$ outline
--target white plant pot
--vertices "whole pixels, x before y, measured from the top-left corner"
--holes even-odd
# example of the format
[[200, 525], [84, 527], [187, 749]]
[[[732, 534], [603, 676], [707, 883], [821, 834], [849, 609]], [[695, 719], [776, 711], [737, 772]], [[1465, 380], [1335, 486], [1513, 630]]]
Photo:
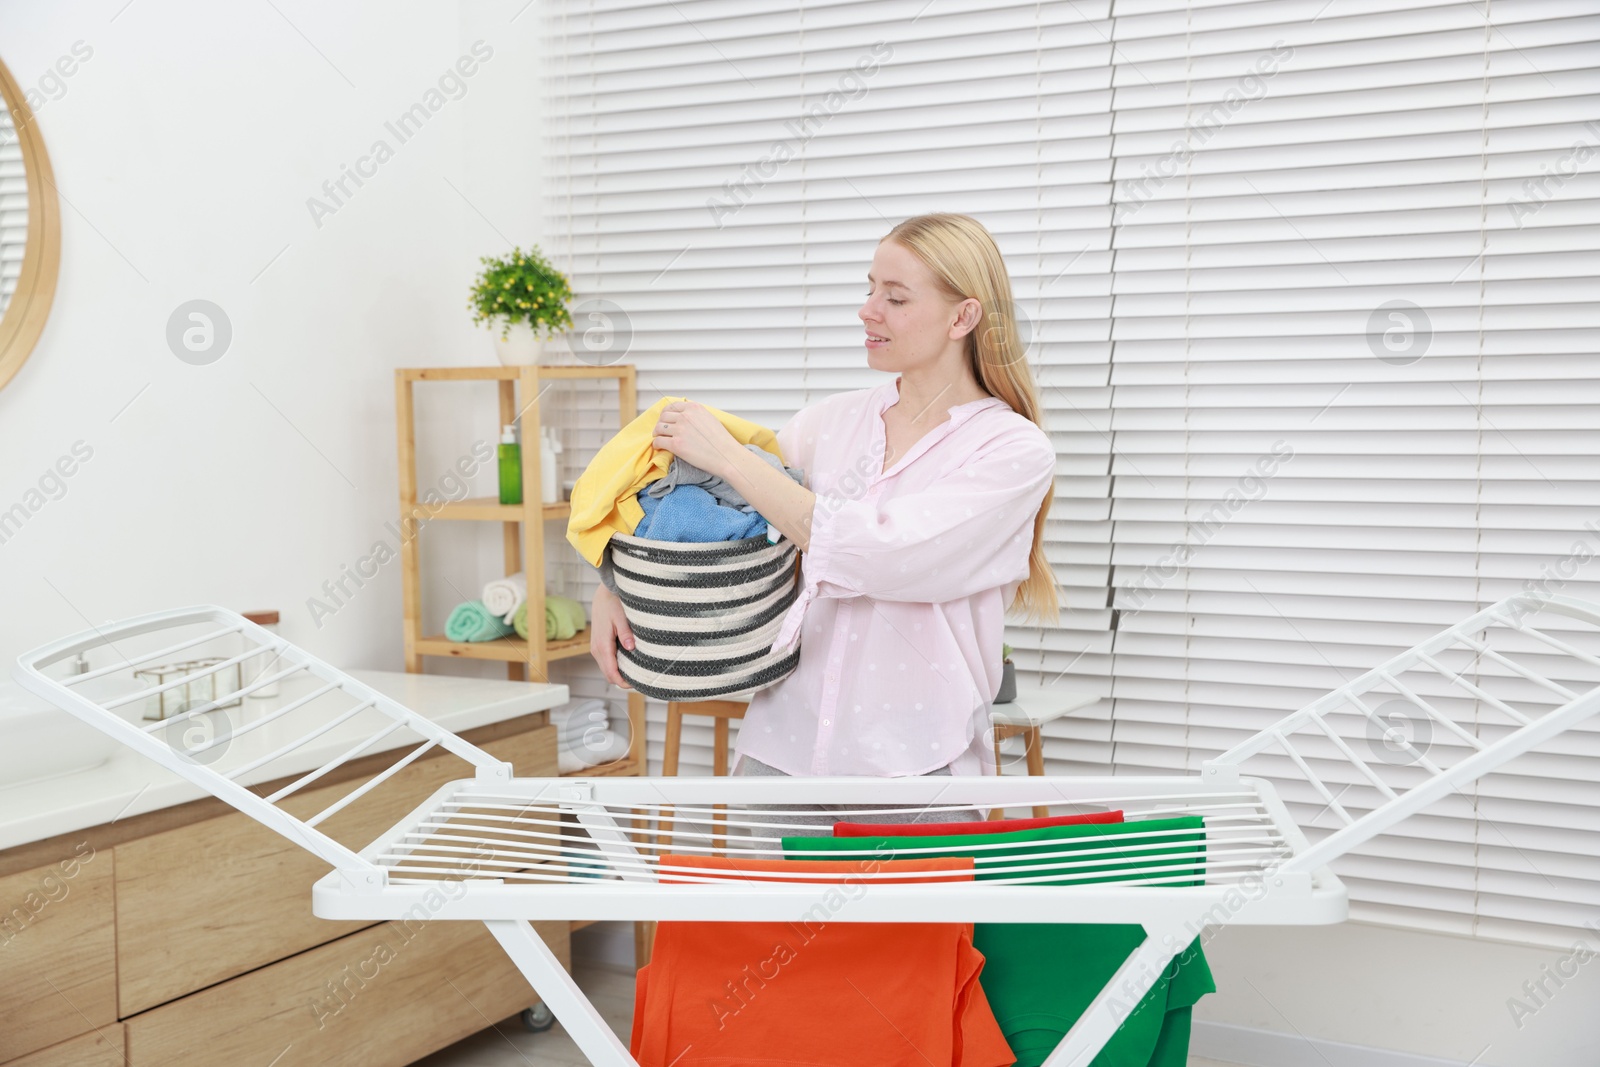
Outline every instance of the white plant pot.
[[517, 322], [510, 325], [502, 340], [500, 323], [491, 323], [492, 334], [498, 358], [502, 365], [513, 366], [533, 365], [539, 362], [543, 345], [527, 322]]

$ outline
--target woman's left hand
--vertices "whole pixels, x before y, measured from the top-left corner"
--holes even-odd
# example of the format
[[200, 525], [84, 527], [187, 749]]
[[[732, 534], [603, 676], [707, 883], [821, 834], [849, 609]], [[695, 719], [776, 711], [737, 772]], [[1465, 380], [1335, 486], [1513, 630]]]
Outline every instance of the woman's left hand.
[[654, 429], [653, 446], [665, 450], [711, 474], [724, 476], [730, 449], [739, 448], [738, 443], [723, 423], [702, 405], [692, 401], [677, 401], [664, 408]]

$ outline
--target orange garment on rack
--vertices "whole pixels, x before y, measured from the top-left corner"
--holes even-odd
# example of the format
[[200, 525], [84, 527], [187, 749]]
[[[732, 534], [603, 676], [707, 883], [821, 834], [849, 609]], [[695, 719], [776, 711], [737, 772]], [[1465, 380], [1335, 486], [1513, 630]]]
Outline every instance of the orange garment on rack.
[[[888, 860], [797, 861], [670, 855], [660, 857], [662, 886], [708, 878], [753, 881], [809, 881], [794, 874], [829, 873], [839, 877], [816, 886], [816, 903], [801, 922], [659, 921], [650, 963], [638, 971], [630, 1052], [642, 1067], [931, 1067], [1009, 1067], [1015, 1062], [978, 980], [984, 957], [971, 945], [973, 923], [874, 923], [828, 921], [880, 884], [974, 879], [971, 857]], [[919, 872], [960, 871], [959, 877], [917, 878]], [[864, 879], [864, 871], [894, 876]]]

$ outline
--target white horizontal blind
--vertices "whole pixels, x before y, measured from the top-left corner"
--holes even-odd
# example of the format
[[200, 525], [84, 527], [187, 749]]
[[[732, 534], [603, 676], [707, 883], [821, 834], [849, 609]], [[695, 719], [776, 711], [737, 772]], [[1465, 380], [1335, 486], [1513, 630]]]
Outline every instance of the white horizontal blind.
[[579, 330], [590, 326], [585, 300], [603, 296], [631, 336], [625, 359], [638, 365], [641, 408], [666, 395], [684, 395], [776, 428], [802, 407], [836, 392], [881, 384], [888, 377], [867, 367], [859, 317], [875, 244], [897, 221], [923, 212], [958, 211], [981, 218], [1000, 244], [1032, 342], [1029, 357], [1061, 461], [1048, 545], [1068, 608], [1060, 628], [1025, 628], [1009, 637], [1026, 663], [1047, 667], [1091, 651], [1109, 664], [1109, 454], [1111, 76], [1109, 3], [1053, 4], [890, 0], [780, 5], [710, 0], [628, 4], [554, 0], [547, 6], [555, 33], [547, 129], [553, 167], [546, 203], [555, 261], [572, 277]]
[[[1136, 772], [1188, 769], [1379, 660], [1563, 563], [1581, 537], [1600, 553], [1600, 478], [1596, 474], [1596, 165], [1568, 158], [1576, 141], [1597, 145], [1596, 20], [1577, 2], [1207, 4], [886, 0], [796, 4], [544, 0], [554, 34], [547, 112], [549, 251], [573, 279], [580, 329], [623, 323], [643, 405], [682, 394], [774, 426], [819, 397], [885, 380], [866, 368], [857, 315], [874, 244], [899, 219], [930, 210], [974, 214], [999, 240], [1034, 341], [1029, 354], [1061, 460], [1049, 545], [1069, 610], [1058, 629], [1010, 628], [1019, 666], [1038, 680], [1115, 694], [1093, 711], [1053, 724], [1048, 749], [1055, 769]], [[1558, 942], [1600, 902], [1600, 733], [1555, 744], [1344, 861], [1358, 914], [1427, 927]], [[610, 427], [609, 393], [574, 407], [579, 469]], [[1317, 807], [1287, 779], [1283, 787], [1315, 837]], [[1577, 570], [1562, 591], [1600, 598], [1590, 570]], [[585, 313], [603, 297], [609, 321]]]
[[[1115, 760], [1119, 769], [1187, 770], [1404, 647], [1560, 568], [1561, 592], [1600, 600], [1600, 566], [1576, 566], [1600, 549], [1600, 367], [1597, 363], [1600, 184], [1588, 155], [1600, 151], [1600, 19], [1582, 2], [1194, 4], [1148, 1], [1117, 5], [1114, 359]], [[1571, 944], [1570, 932], [1600, 909], [1600, 729], [1591, 728], [1546, 746], [1341, 861], [1357, 916], [1455, 932]], [[1335, 822], [1292, 767], [1268, 767], [1313, 839]]]
[[22, 150], [12, 114], [8, 108], [0, 107], [0, 317], [5, 314], [19, 281], [27, 238], [28, 194]]

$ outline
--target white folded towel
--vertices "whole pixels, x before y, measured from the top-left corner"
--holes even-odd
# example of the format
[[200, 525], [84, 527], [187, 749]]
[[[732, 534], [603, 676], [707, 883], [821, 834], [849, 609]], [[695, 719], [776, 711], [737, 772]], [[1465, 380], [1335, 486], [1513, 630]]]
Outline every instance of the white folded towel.
[[591, 735], [588, 739], [591, 743], [576, 749], [561, 748], [558, 752], [558, 768], [561, 773], [568, 773], [610, 762], [626, 757], [629, 750], [628, 738], [608, 729], [601, 735]]
[[507, 623], [512, 623], [517, 609], [526, 599], [526, 580], [523, 572], [518, 572], [503, 578], [488, 582], [482, 589], [482, 600], [487, 610], [493, 614], [499, 616]]
[[610, 723], [607, 705], [605, 700], [592, 698], [566, 704], [549, 711], [549, 722], [558, 728], [558, 748], [575, 748], [582, 745], [584, 735], [609, 729]]
[[614, 729], [609, 717], [608, 704], [604, 700], [590, 698], [549, 710], [549, 721], [558, 728], [557, 748], [559, 769], [564, 773], [613, 761], [627, 755], [629, 747], [628, 732]]

